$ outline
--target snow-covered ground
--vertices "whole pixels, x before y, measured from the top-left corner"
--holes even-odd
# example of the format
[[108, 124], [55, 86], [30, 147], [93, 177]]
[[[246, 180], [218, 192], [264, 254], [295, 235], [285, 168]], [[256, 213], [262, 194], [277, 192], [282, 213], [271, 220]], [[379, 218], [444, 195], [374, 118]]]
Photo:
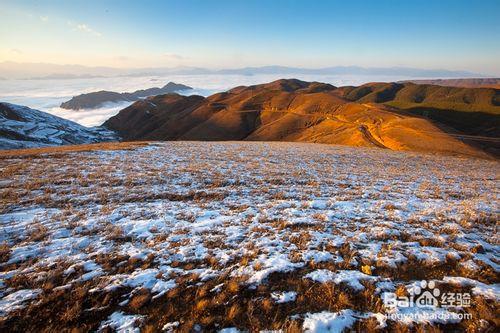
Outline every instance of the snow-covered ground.
[[[0, 159], [2, 200], [0, 228], [0, 329], [24, 330], [36, 327], [106, 329], [133, 331], [141, 327], [211, 331], [226, 328], [226, 331], [299, 328], [314, 332], [396, 328], [400, 325], [464, 325], [494, 328], [500, 295], [498, 282], [500, 245], [497, 227], [499, 208], [499, 164], [495, 161], [303, 143], [203, 142], [168, 142], [152, 144], [132, 150], [82, 152], [50, 155], [4, 157]], [[429, 280], [443, 291], [471, 293], [471, 307], [437, 308], [386, 308], [382, 302], [383, 293], [395, 292], [399, 295], [413, 291], [421, 280]], [[408, 313], [472, 313], [472, 319], [416, 319]]]
[[104, 141], [117, 141], [118, 137], [114, 132], [102, 127], [85, 127], [77, 123], [41, 111], [18, 105], [7, 103], [0, 103], [0, 149], [34, 148], [39, 147], [64, 145], [67, 144], [83, 144], [94, 143]]

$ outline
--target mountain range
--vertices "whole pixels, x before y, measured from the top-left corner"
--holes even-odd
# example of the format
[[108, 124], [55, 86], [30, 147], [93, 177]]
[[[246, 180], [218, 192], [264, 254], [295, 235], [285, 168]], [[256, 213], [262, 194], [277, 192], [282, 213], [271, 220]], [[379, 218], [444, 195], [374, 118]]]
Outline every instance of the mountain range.
[[372, 83], [357, 87], [336, 87], [328, 84], [291, 79], [277, 81], [266, 84], [239, 87], [207, 97], [170, 94], [152, 97], [136, 102], [105, 122], [103, 126], [116, 131], [126, 140], [237, 140], [260, 141], [300, 141], [376, 147], [399, 150], [457, 153], [477, 156], [484, 155], [484, 150], [497, 152], [500, 127], [500, 91], [495, 89], [456, 88], [406, 83]]
[[226, 75], [230, 74], [237, 75], [255, 75], [262, 74], [291, 75], [295, 74], [324, 75], [373, 75], [419, 77], [482, 77], [483, 75], [466, 71], [456, 71], [440, 69], [424, 69], [405, 67], [379, 67], [337, 66], [318, 68], [305, 68], [281, 66], [267, 66], [226, 69], [211, 69], [196, 67], [180, 67], [168, 68], [164, 67], [146, 68], [133, 68], [91, 67], [79, 65], [62, 65], [43, 63], [20, 63], [8, 61], [0, 63], [0, 76], [10, 79], [67, 79], [101, 77], [132, 76], [169, 75], [206, 75], [211, 74]]
[[467, 88], [408, 83], [370, 83], [358, 87], [350, 86], [339, 87], [319, 82], [307, 82], [294, 79], [283, 79], [273, 82], [251, 86], [242, 86], [206, 97], [194, 95], [184, 96], [174, 93], [162, 94], [138, 100], [109, 119], [101, 127], [88, 128], [43, 112], [7, 103], [0, 103], [0, 145], [1, 149], [52, 145], [85, 143], [114, 140], [134, 141], [139, 140], [207, 140], [284, 141], [311, 142], [380, 148], [384, 149], [454, 154], [484, 157], [500, 157], [500, 90], [492, 88]]
[[190, 87], [182, 84], [178, 84], [173, 82], [169, 82], [164, 86], [160, 88], [156, 87], [142, 90], [137, 90], [130, 93], [120, 93], [109, 91], [101, 91], [88, 93], [75, 96], [68, 101], [62, 103], [60, 108], [76, 110], [96, 108], [105, 103], [111, 102], [136, 101], [142, 98], [152, 96], [193, 89]]

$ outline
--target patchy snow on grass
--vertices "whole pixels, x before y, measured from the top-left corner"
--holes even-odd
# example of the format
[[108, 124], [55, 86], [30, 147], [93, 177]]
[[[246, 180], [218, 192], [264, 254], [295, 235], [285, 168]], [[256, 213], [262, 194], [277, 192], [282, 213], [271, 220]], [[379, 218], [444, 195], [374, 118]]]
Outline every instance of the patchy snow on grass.
[[472, 287], [472, 292], [474, 295], [478, 295], [491, 300], [500, 301], [500, 284], [495, 284], [489, 285], [469, 278], [461, 277], [453, 277], [445, 276], [442, 281], [445, 283], [448, 283], [456, 286], [465, 287]]
[[373, 280], [377, 280], [377, 278], [363, 273], [359, 271], [351, 270], [344, 270], [336, 272], [335, 273], [328, 270], [321, 269], [323, 270], [316, 270], [306, 275], [305, 277], [314, 281], [322, 283], [328, 282], [332, 282], [336, 284], [344, 283], [356, 291], [360, 291], [364, 289], [364, 286], [359, 281]]
[[338, 312], [334, 313], [326, 311], [317, 313], [309, 313], [305, 315], [304, 320], [302, 327], [303, 330], [308, 333], [337, 333], [349, 328], [358, 320], [354, 316], [354, 312], [349, 309]]
[[278, 254], [274, 255], [261, 256], [256, 262], [263, 266], [261, 269], [256, 271], [253, 266], [244, 267], [245, 269], [237, 273], [237, 275], [246, 274], [250, 275], [247, 281], [248, 284], [259, 284], [263, 282], [271, 273], [278, 272], [287, 272], [292, 271], [297, 268], [303, 266], [303, 263], [292, 263], [289, 259], [287, 255], [283, 254]]
[[277, 303], [286, 303], [295, 301], [297, 296], [297, 293], [293, 291], [290, 291], [286, 292], [275, 292], [271, 293], [271, 298]]
[[334, 280], [336, 276], [337, 275], [333, 272], [329, 270], [323, 269], [319, 270], [316, 270], [304, 276], [304, 278], [310, 279], [317, 282], [322, 283], [330, 282]]
[[127, 315], [122, 312], [115, 312], [109, 316], [108, 320], [101, 323], [100, 330], [102, 330], [107, 327], [113, 328], [116, 332], [123, 333], [139, 333], [140, 331], [138, 324], [142, 321], [144, 317], [139, 315]]
[[14, 292], [0, 299], [0, 317], [6, 316], [10, 312], [24, 307], [28, 301], [36, 299], [42, 291], [38, 289], [33, 290], [27, 289], [23, 289]]
[[[65, 144], [79, 144], [92, 143], [104, 141], [116, 141], [118, 138], [115, 133], [102, 127], [89, 128], [69, 120], [55, 116], [51, 114], [19, 105], [1, 102], [0, 106], [9, 110], [10, 112], [0, 114], [0, 128], [3, 132], [10, 133], [15, 133], [14, 139], [9, 139], [9, 135], [5, 138], [0, 138], [0, 149], [10, 149], [25, 148], [42, 147]], [[17, 140], [20, 136], [21, 140]]]
[[[113, 310], [117, 327], [130, 323], [135, 315], [163, 327], [167, 322], [157, 309], [171, 312], [168, 322], [179, 322], [178, 329], [192, 332], [196, 323], [203, 330], [213, 331], [235, 325], [244, 332], [259, 322], [259, 329], [270, 329], [272, 325], [261, 318], [249, 319], [248, 313], [266, 313], [250, 309], [269, 307], [280, 328], [292, 317], [294, 306], [312, 314], [304, 320], [312, 327], [351, 327], [353, 319], [366, 320], [371, 313], [382, 327], [385, 323], [380, 316], [389, 315], [377, 306], [385, 292], [394, 292], [418, 279], [433, 280], [461, 291], [472, 292], [475, 297], [498, 301], [499, 242], [497, 232], [499, 190], [497, 161], [304, 143], [212, 142], [158, 142], [128, 150], [110, 150], [4, 157], [0, 159], [2, 203], [0, 210], [0, 293], [3, 315], [9, 318], [8, 323], [21, 323], [26, 312], [47, 315], [45, 300], [67, 298], [59, 316], [74, 308], [87, 314], [78, 318], [91, 327], [98, 327]], [[358, 314], [346, 308], [332, 314], [330, 304], [339, 304], [339, 294], [352, 303], [369, 294], [372, 300], [361, 303]], [[232, 308], [233, 319], [229, 320], [226, 312]], [[109, 309], [105, 317], [97, 309]], [[175, 307], [164, 306], [175, 299]], [[180, 294], [190, 301], [179, 302]]]
[[179, 326], [179, 322], [177, 321], [173, 322], [166, 323], [162, 328], [162, 331], [170, 333], [170, 332], [174, 332], [175, 328]]

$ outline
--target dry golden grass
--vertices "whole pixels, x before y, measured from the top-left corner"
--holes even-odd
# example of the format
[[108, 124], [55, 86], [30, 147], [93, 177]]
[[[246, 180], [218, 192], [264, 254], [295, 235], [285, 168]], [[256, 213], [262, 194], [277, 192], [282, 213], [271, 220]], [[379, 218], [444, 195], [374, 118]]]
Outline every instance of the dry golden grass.
[[[499, 283], [498, 276], [492, 264], [481, 262], [478, 258], [491, 258], [492, 248], [499, 245], [494, 213], [497, 178], [494, 173], [495, 162], [391, 153], [364, 149], [355, 151], [339, 147], [269, 143], [255, 144], [178, 142], [150, 147], [145, 143], [81, 147], [24, 152], [18, 155], [2, 155], [1, 215], [5, 240], [0, 246], [0, 274], [13, 274], [4, 281], [10, 290], [41, 289], [41, 296], [0, 320], [0, 331], [96, 331], [115, 311], [144, 316], [144, 320], [136, 323], [143, 331], [158, 332], [166, 323], [179, 322], [178, 331], [191, 332], [197, 324], [205, 331], [215, 331], [224, 327], [236, 327], [253, 331], [270, 330], [301, 331], [305, 314], [350, 309], [359, 313], [386, 313], [375, 281], [362, 281], [363, 290], [355, 290], [346, 283], [321, 283], [303, 277], [316, 270], [325, 269], [335, 273], [347, 270], [358, 271], [380, 280], [386, 278], [395, 283], [397, 295], [408, 295], [407, 284], [418, 279], [442, 279], [447, 276], [467, 277], [488, 284]], [[406, 325], [388, 320], [387, 331], [483, 331], [498, 326], [498, 304], [477, 294], [469, 311], [474, 319], [451, 325]], [[148, 281], [176, 283], [161, 296], [150, 286], [123, 281], [149, 272]], [[375, 318], [360, 318], [351, 328], [356, 331], [373, 332], [379, 330]], [[296, 301], [277, 303], [270, 295], [281, 292], [296, 292]], [[274, 270], [282, 260], [298, 265], [287, 271]], [[36, 255], [21, 258], [23, 247], [35, 247]], [[484, 245], [467, 241], [464, 234], [474, 234]], [[470, 293], [471, 287], [442, 289]], [[80, 278], [101, 269], [100, 274], [85, 280]], [[426, 259], [416, 250], [430, 250]], [[276, 261], [266, 261], [276, 254], [284, 255]], [[248, 283], [259, 273], [264, 279]], [[30, 212], [26, 217], [17, 217], [17, 212]], [[397, 261], [397, 254], [405, 257], [405, 261]], [[87, 260], [96, 265], [85, 268]], [[75, 254], [83, 255], [84, 260], [76, 259]], [[468, 261], [477, 266], [464, 266]], [[16, 255], [22, 260], [12, 261]], [[62, 259], [54, 262], [52, 256]]]
[[0, 150], [0, 158], [24, 157], [31, 156], [33, 157], [44, 154], [50, 154], [52, 158], [57, 158], [62, 156], [61, 154], [80, 152], [95, 151], [134, 149], [145, 146], [149, 143], [146, 141], [135, 141], [133, 142], [110, 142], [90, 144], [57, 146], [53, 147], [34, 148], [22, 149], [4, 150]]
[[11, 251], [10, 246], [6, 243], [1, 243], [0, 246], [0, 263], [6, 262], [10, 257], [10, 253]]

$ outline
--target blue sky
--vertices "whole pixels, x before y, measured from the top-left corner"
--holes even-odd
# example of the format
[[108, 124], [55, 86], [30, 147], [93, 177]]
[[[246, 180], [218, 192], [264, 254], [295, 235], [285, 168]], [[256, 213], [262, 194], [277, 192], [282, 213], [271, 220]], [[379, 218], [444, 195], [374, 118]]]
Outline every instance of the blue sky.
[[100, 1], [58, 0], [46, 1], [0, 0], [0, 61], [39, 62], [127, 67], [172, 66], [196, 66], [218, 68], [270, 65], [313, 67], [352, 65], [371, 67], [401, 66], [468, 70], [493, 75], [500, 75], [500, 0], [465, 1], [455, 0], [412, 1], [408, 0], [336, 1], [263, 0], [203, 1], [188, 0], [178, 1]]

